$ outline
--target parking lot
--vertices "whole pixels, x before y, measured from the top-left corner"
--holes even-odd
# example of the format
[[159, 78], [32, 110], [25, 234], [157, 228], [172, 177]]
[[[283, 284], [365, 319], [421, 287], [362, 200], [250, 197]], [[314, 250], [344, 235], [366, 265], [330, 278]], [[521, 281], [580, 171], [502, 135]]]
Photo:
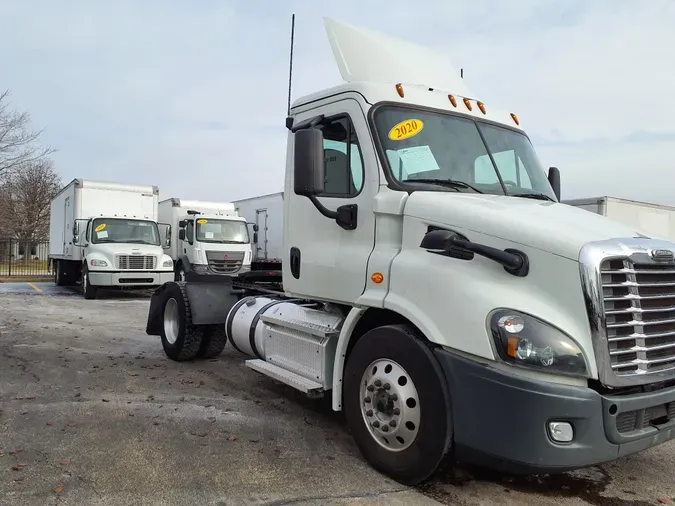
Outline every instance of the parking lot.
[[194, 363], [174, 363], [164, 356], [159, 339], [145, 335], [145, 321], [149, 300], [146, 295], [109, 293], [94, 301], [85, 301], [77, 290], [56, 287], [50, 283], [0, 283], [0, 503], [16, 505], [55, 504], [221, 504], [340, 504], [425, 505], [429, 504], [492, 505], [543, 504], [609, 506], [666, 504], [675, 499], [675, 444], [671, 443], [604, 466], [555, 477], [512, 477], [472, 468], [450, 469], [424, 486], [410, 489], [382, 476], [363, 462], [345, 427], [341, 415], [331, 412], [326, 402], [313, 401], [244, 367], [243, 357], [229, 347], [218, 359]]

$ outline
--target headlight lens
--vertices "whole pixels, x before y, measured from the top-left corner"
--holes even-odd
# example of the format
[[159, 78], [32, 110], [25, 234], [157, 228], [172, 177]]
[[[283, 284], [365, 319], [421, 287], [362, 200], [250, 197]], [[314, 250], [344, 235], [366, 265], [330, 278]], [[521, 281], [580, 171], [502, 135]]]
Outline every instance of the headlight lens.
[[513, 310], [497, 310], [491, 318], [491, 330], [499, 356], [508, 363], [524, 366], [544, 372], [548, 372], [587, 377], [588, 369], [585, 358], [581, 349], [571, 338], [558, 329], [532, 316]]
[[173, 260], [169, 259], [170, 260], [165, 260], [163, 263], [163, 267], [173, 267]]
[[103, 260], [93, 259], [90, 262], [91, 266], [102, 267], [107, 267], [107, 262]]

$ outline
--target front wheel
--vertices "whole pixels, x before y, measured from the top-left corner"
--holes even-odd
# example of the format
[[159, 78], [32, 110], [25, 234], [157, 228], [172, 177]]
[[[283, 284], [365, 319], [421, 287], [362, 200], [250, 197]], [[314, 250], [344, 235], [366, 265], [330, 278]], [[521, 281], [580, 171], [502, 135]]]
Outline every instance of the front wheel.
[[355, 441], [366, 460], [376, 469], [405, 485], [415, 485], [425, 480], [436, 470], [451, 446], [452, 434], [451, 416], [446, 384], [441, 367], [430, 349], [411, 327], [404, 325], [388, 325], [368, 331], [356, 344], [350, 354], [345, 368], [343, 393], [346, 418]]
[[192, 324], [190, 304], [183, 283], [172, 283], [167, 286], [164, 303], [161, 333], [162, 345], [166, 355], [171, 359], [177, 361], [186, 361], [198, 358], [204, 337], [204, 327]]
[[97, 294], [97, 287], [92, 285], [91, 286], [88, 269], [85, 265], [82, 269], [81, 286], [84, 298], [88, 300], [95, 299]]

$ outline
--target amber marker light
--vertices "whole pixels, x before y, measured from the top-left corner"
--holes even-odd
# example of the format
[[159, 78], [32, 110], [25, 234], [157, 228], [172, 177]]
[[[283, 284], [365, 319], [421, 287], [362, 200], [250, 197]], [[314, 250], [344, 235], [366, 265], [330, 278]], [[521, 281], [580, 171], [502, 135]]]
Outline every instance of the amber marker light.
[[472, 111], [472, 106], [470, 100], [468, 98], [464, 98], [463, 101], [465, 105], [469, 111]]
[[380, 284], [383, 282], [384, 278], [383, 274], [377, 272], [371, 275], [371, 280], [376, 284]]
[[478, 107], [483, 114], [486, 114], [486, 109], [484, 103], [483, 103], [479, 101], [478, 100], [477, 105]]
[[404, 98], [404, 92], [403, 87], [401, 83], [399, 83], [395, 85], [396, 89], [396, 90], [401, 98]]
[[511, 113], [510, 115], [516, 125], [519, 125], [519, 120], [516, 114], [515, 113]]
[[448, 98], [451, 104], [455, 107], [457, 107], [457, 102], [454, 96], [452, 95], [448, 95]]

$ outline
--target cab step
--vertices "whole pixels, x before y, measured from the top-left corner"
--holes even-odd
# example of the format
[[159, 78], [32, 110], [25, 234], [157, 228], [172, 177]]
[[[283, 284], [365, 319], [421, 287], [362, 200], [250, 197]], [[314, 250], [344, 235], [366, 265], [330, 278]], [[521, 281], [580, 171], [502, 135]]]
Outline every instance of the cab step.
[[284, 369], [278, 366], [259, 359], [253, 359], [245, 361], [246, 366], [253, 370], [283, 383], [309, 395], [316, 394], [320, 394], [324, 391], [322, 384], [303, 377], [293, 372]]

